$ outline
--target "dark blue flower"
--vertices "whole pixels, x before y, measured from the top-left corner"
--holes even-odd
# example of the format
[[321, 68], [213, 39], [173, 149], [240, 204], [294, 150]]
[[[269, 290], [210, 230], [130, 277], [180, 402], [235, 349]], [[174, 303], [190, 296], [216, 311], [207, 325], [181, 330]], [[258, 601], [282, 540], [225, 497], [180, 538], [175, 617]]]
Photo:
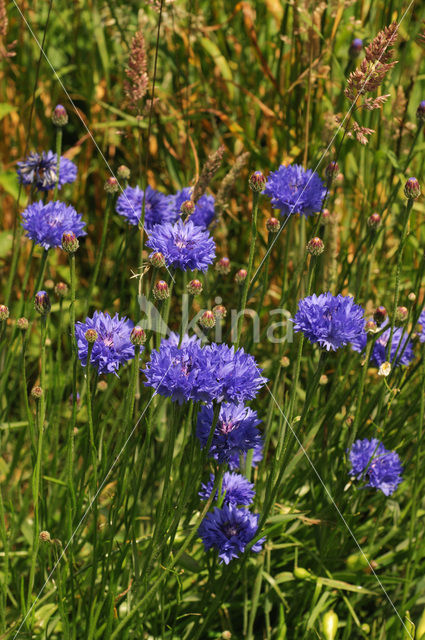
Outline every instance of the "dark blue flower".
[[[400, 327], [394, 329], [391, 346], [390, 361], [393, 366], [409, 365], [414, 358], [413, 345], [411, 341], [408, 341], [408, 332]], [[371, 363], [379, 367], [387, 360], [387, 347], [390, 334], [390, 327], [375, 340], [371, 355]], [[366, 346], [367, 340], [366, 332], [363, 330], [361, 334], [353, 341], [351, 345], [354, 351], [363, 352]], [[388, 324], [388, 319], [380, 326], [383, 327]]]
[[[220, 462], [227, 462], [235, 456], [245, 453], [262, 443], [261, 433], [256, 427], [261, 423], [256, 412], [242, 404], [223, 403], [220, 408], [219, 415], [212, 439], [209, 454]], [[196, 433], [203, 449], [207, 444], [213, 423], [213, 405], [202, 405], [198, 415]]]
[[340, 295], [334, 296], [329, 292], [317, 296], [314, 294], [299, 301], [298, 310], [294, 318], [294, 330], [297, 332], [301, 331], [312, 344], [316, 343], [323, 348], [334, 351], [355, 340], [360, 336], [364, 329], [364, 311], [361, 306], [355, 304], [352, 297]]
[[180, 219], [174, 224], [167, 223], [160, 225], [155, 225], [149, 235], [149, 239], [146, 244], [153, 249], [153, 253], [158, 252], [162, 253], [165, 258], [167, 265], [182, 269], [183, 271], [194, 270], [206, 271], [215, 258], [215, 244], [208, 231], [194, 225], [190, 219], [185, 223]]
[[83, 366], [87, 366], [88, 348], [88, 344], [85, 334], [88, 329], [94, 329], [97, 333], [97, 338], [93, 345], [90, 361], [91, 364], [97, 367], [99, 373], [116, 373], [120, 366], [134, 358], [135, 352], [135, 348], [130, 339], [131, 331], [134, 326], [132, 322], [125, 317], [121, 318], [116, 314], [113, 318], [107, 313], [95, 311], [92, 318], [86, 318], [85, 322], [77, 322], [75, 325], [75, 331], [78, 349], [78, 356]]
[[[40, 154], [32, 151], [27, 158], [17, 163], [17, 171], [19, 182], [24, 185], [33, 185], [40, 191], [47, 191], [55, 188], [57, 176], [57, 154], [50, 150]], [[61, 156], [60, 163], [58, 187], [60, 189], [64, 183], [71, 183], [75, 181], [77, 176], [77, 168], [75, 164], [65, 157]]]
[[420, 342], [423, 343], [425, 342], [425, 309], [423, 309], [418, 319], [418, 325], [420, 325], [420, 329], [418, 333], [418, 337]]
[[218, 345], [214, 343], [204, 347], [206, 367], [211, 373], [214, 383], [212, 387], [210, 396], [211, 400], [237, 402], [243, 402], [253, 399], [261, 388], [268, 380], [261, 375], [262, 370], [256, 363], [254, 357], [247, 353], [241, 348], [236, 350], [223, 343]]
[[[223, 504], [229, 504], [249, 506], [253, 501], [255, 494], [254, 485], [243, 476], [236, 473], [225, 472], [223, 478], [222, 483], [221, 496], [224, 495]], [[201, 484], [201, 490], [198, 494], [202, 500], [208, 500], [213, 490], [215, 478], [214, 474], [210, 474], [210, 479], [207, 484]], [[218, 495], [218, 488], [215, 493], [214, 501], [217, 501]]]
[[271, 199], [271, 203], [274, 208], [279, 209], [283, 214], [287, 215], [299, 213], [308, 216], [321, 210], [323, 201], [326, 191], [322, 182], [317, 174], [310, 169], [305, 170], [299, 165], [281, 165], [278, 170], [269, 175], [264, 191]]
[[[240, 509], [230, 503], [229, 505], [224, 505], [222, 509], [215, 507], [213, 511], [208, 513], [198, 529], [198, 534], [202, 540], [206, 551], [212, 548], [216, 548], [219, 552], [219, 558], [226, 564], [243, 553], [247, 545], [256, 536], [258, 527], [259, 514], [252, 514], [245, 508]], [[250, 550], [254, 552], [260, 552], [265, 539], [264, 536], [254, 544]]]
[[27, 232], [27, 236], [39, 245], [47, 249], [61, 246], [62, 238], [63, 233], [72, 232], [78, 237], [87, 235], [84, 229], [85, 224], [82, 220], [82, 216], [76, 212], [74, 208], [60, 201], [51, 201], [44, 205], [40, 200], [29, 205], [22, 214], [24, 221], [22, 225]]
[[[146, 189], [145, 208], [145, 215], [144, 226], [146, 230], [151, 230], [154, 225], [172, 221], [173, 217], [168, 204], [167, 196], [155, 190], [148, 185]], [[141, 218], [144, 193], [138, 186], [134, 187], [127, 186], [117, 200], [116, 206], [116, 210], [118, 214], [126, 218], [131, 225], [138, 226]]]
[[[239, 471], [243, 473], [245, 472], [245, 468], [247, 452], [242, 454], [235, 453], [230, 455], [228, 462], [229, 468], [232, 471]], [[254, 446], [252, 459], [251, 466], [258, 466], [259, 462], [263, 459], [263, 446], [262, 442]], [[242, 469], [240, 463], [241, 461], [241, 454], [242, 456]]]
[[382, 491], [386, 496], [391, 495], [396, 489], [402, 480], [401, 475], [403, 469], [398, 454], [388, 450], [376, 438], [370, 440], [366, 439], [355, 441], [349, 453], [349, 458], [351, 465], [350, 475], [355, 477], [358, 480], [367, 480], [366, 486], [372, 487]]
[[[196, 225], [205, 229], [211, 224], [215, 216], [215, 210], [214, 206], [215, 202], [214, 197], [209, 195], [204, 194], [197, 202], [193, 213], [191, 214], [189, 219]], [[186, 187], [176, 193], [176, 194], [169, 196], [169, 204], [175, 220], [179, 219], [181, 212], [181, 205], [186, 201], [191, 200], [192, 188]]]

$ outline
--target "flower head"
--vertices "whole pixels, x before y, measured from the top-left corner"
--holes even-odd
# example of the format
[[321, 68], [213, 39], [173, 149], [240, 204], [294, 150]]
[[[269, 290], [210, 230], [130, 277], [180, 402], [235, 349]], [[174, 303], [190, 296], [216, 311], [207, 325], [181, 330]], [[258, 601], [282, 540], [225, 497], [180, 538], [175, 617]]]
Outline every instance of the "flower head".
[[[258, 526], [259, 514], [252, 514], [246, 509], [240, 509], [231, 504], [225, 506], [221, 509], [216, 506], [213, 511], [208, 513], [198, 529], [198, 533], [203, 542], [205, 550], [212, 548], [216, 548], [219, 552], [219, 558], [226, 564], [243, 553], [249, 542], [253, 539], [257, 532]], [[265, 538], [261, 538], [251, 547], [251, 551], [258, 552], [262, 549]]]
[[[149, 186], [146, 187], [145, 207], [145, 214], [144, 225], [147, 230], [151, 230], [154, 225], [169, 222], [172, 218], [169, 208], [167, 197]], [[144, 193], [138, 186], [134, 187], [127, 186], [117, 200], [116, 206], [116, 210], [118, 214], [126, 218], [131, 225], [138, 226], [141, 219]]]
[[[193, 214], [191, 212], [190, 219], [194, 225], [201, 227], [205, 229], [211, 224], [215, 216], [215, 210], [214, 206], [215, 202], [214, 197], [209, 195], [202, 195], [196, 203]], [[192, 193], [192, 188], [186, 187], [176, 193], [176, 194], [169, 196], [168, 200], [172, 214], [173, 212], [173, 218], [176, 222], [180, 218], [182, 204], [191, 199]]]
[[[33, 185], [40, 191], [47, 191], [55, 188], [57, 177], [57, 154], [50, 150], [40, 154], [36, 152], [31, 152], [27, 158], [17, 163], [17, 172], [19, 182], [24, 185]], [[60, 163], [58, 187], [60, 189], [64, 183], [71, 183], [75, 181], [77, 176], [77, 168], [75, 164], [65, 157], [61, 156]]]
[[85, 335], [88, 329], [94, 329], [97, 333], [97, 338], [93, 344], [90, 361], [92, 365], [96, 366], [100, 374], [107, 373], [116, 373], [120, 366], [124, 364], [129, 360], [133, 359], [135, 354], [135, 348], [130, 339], [133, 323], [125, 317], [121, 318], [116, 314], [113, 318], [107, 313], [95, 311], [92, 318], [86, 318], [85, 322], [77, 322], [75, 325], [75, 331], [78, 349], [78, 356], [83, 366], [87, 366], [88, 348], [88, 343]]
[[[256, 412], [242, 404], [223, 403], [220, 408], [219, 415], [208, 454], [221, 462], [229, 462], [235, 456], [246, 452], [262, 443], [261, 435], [257, 427], [260, 423]], [[203, 449], [207, 445], [213, 422], [214, 414], [212, 405], [204, 405], [198, 415], [196, 434]]]
[[[408, 332], [400, 327], [396, 327], [393, 333], [390, 356], [389, 361], [392, 366], [409, 365], [414, 358], [413, 346], [412, 342], [408, 340]], [[391, 329], [387, 328], [377, 339], [374, 344], [371, 355], [371, 362], [380, 368], [387, 360], [387, 347]], [[367, 335], [364, 329], [351, 344], [354, 351], [361, 352], [365, 349], [367, 340]], [[382, 323], [381, 327], [388, 325], [388, 319]]]
[[215, 244], [209, 233], [202, 228], [195, 225], [190, 219], [185, 223], [180, 219], [174, 224], [166, 223], [154, 226], [150, 233], [149, 238], [146, 244], [155, 252], [159, 251], [163, 254], [168, 265], [181, 269], [184, 271], [197, 269], [201, 271], [206, 271], [215, 258]]
[[366, 486], [373, 487], [383, 492], [386, 496], [390, 495], [394, 492], [401, 481], [402, 466], [398, 454], [388, 450], [376, 438], [370, 440], [366, 439], [355, 441], [349, 453], [349, 459], [351, 466], [350, 475], [355, 476], [357, 480], [363, 479], [368, 481]]
[[318, 175], [310, 169], [305, 170], [299, 165], [281, 165], [277, 171], [271, 173], [268, 178], [264, 192], [267, 195], [271, 198], [271, 203], [274, 208], [279, 209], [285, 215], [289, 215], [299, 213], [305, 216], [308, 216], [321, 210], [324, 197], [326, 192], [323, 184]]
[[22, 215], [24, 220], [22, 224], [23, 228], [27, 231], [27, 236], [37, 244], [47, 249], [53, 248], [61, 246], [63, 233], [72, 232], [77, 237], [86, 236], [84, 229], [85, 224], [82, 220], [82, 216], [76, 212], [74, 208], [60, 201], [51, 201], [44, 205], [41, 201], [37, 201], [27, 207]]
[[[236, 473], [225, 472], [223, 478], [222, 482], [221, 497], [224, 493], [224, 504], [242, 505], [249, 506], [252, 502], [255, 495], [254, 485], [243, 476]], [[201, 485], [201, 490], [198, 494], [202, 500], [208, 500], [213, 490], [215, 478], [214, 474], [211, 474], [209, 482]], [[214, 500], [217, 501], [218, 497], [218, 490], [216, 490]]]
[[316, 343], [323, 348], [334, 351], [355, 340], [364, 332], [364, 310], [360, 306], [355, 304], [352, 297], [340, 295], [334, 296], [329, 292], [317, 296], [314, 294], [299, 301], [298, 310], [294, 319], [294, 331], [301, 331], [312, 344]]

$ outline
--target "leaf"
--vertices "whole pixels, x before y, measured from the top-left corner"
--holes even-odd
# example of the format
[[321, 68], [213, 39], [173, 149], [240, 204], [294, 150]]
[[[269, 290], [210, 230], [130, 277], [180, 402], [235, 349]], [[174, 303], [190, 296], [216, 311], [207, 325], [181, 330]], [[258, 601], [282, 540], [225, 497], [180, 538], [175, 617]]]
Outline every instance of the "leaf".
[[10, 113], [16, 111], [16, 107], [8, 103], [0, 103], [0, 120], [2, 119]]
[[[20, 188], [15, 171], [2, 171], [0, 174], [0, 186], [17, 201]], [[21, 189], [20, 204], [26, 206], [27, 201], [27, 197], [23, 189]]]
[[358, 593], [372, 595], [376, 595], [376, 592], [369, 590], [364, 587], [360, 585], [355, 585], [348, 583], [344, 581], [336, 580], [331, 579], [322, 577], [318, 577], [316, 581], [320, 581], [324, 585], [329, 587], [353, 592]]
[[217, 45], [213, 42], [207, 38], [202, 37], [200, 40], [200, 44], [204, 49], [213, 59], [223, 78], [228, 82], [227, 87], [230, 99], [233, 100], [234, 95], [234, 91], [233, 86], [231, 82], [233, 79], [233, 74], [227, 61], [220, 51]]

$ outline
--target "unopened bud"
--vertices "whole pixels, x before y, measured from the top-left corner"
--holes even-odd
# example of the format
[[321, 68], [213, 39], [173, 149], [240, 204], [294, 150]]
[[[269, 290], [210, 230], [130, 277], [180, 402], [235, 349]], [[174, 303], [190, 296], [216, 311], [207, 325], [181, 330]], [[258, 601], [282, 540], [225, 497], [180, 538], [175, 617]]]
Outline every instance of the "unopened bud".
[[250, 176], [249, 181], [249, 186], [252, 191], [257, 192], [261, 192], [264, 188], [266, 183], [266, 179], [264, 175], [261, 171], [256, 171]]
[[9, 309], [6, 305], [2, 304], [0, 304], [0, 321], [4, 321], [8, 319], [10, 314]]
[[290, 364], [290, 360], [287, 356], [283, 356], [280, 361], [280, 363], [283, 368], [287, 368]]
[[120, 165], [117, 170], [117, 176], [119, 180], [123, 180], [128, 181], [130, 177], [131, 173], [129, 168], [128, 167], [124, 165]]
[[[410, 618], [410, 614], [409, 611], [406, 611], [406, 615], [404, 619], [403, 636], [403, 640], [410, 640], [413, 638], [415, 638], [415, 626], [413, 622]], [[419, 636], [416, 636], [419, 640], [420, 640]]]
[[416, 113], [416, 116], [419, 122], [421, 123], [425, 122], [425, 100], [419, 103]]
[[39, 386], [34, 386], [31, 391], [31, 395], [35, 400], [39, 400], [42, 397], [43, 393], [43, 389]]
[[325, 173], [327, 178], [331, 180], [335, 180], [339, 173], [339, 167], [337, 162], [335, 161], [331, 161], [326, 168]]
[[321, 385], [323, 386], [327, 384], [329, 379], [328, 380], [328, 376], [326, 374], [322, 374], [320, 377], [319, 381], [319, 385]]
[[165, 258], [163, 254], [159, 252], [152, 253], [149, 259], [152, 265], [156, 268], [161, 268], [165, 266]]
[[267, 230], [271, 233], [276, 233], [280, 230], [280, 226], [281, 226], [280, 222], [277, 218], [273, 217], [271, 217], [266, 221], [266, 226]]
[[154, 298], [157, 300], [162, 301], [168, 298], [169, 296], [169, 289], [168, 285], [165, 281], [161, 280], [154, 285], [153, 292]]
[[387, 311], [385, 307], [384, 306], [380, 306], [375, 309], [373, 316], [374, 319], [377, 324], [380, 325], [383, 323], [387, 316]]
[[373, 334], [377, 332], [378, 331], [378, 327], [375, 321], [371, 320], [370, 320], [368, 321], [367, 321], [364, 328], [366, 333], [369, 334]]
[[51, 537], [49, 532], [47, 531], [41, 531], [39, 535], [39, 538], [40, 542], [51, 542]]
[[323, 615], [322, 620], [322, 627], [324, 636], [324, 640], [334, 640], [336, 636], [338, 625], [338, 616], [334, 611], [330, 610]]
[[235, 282], [240, 285], [241, 284], [243, 284], [246, 279], [247, 275], [247, 271], [243, 268], [239, 270], [238, 271], [235, 276]]
[[49, 290], [54, 289], [54, 281], [51, 279], [46, 279], [44, 283], [45, 288]]
[[414, 292], [410, 292], [408, 295], [408, 299], [411, 303], [415, 303], [416, 301], [416, 294]]
[[108, 387], [108, 382], [107, 384], [106, 380], [100, 380], [97, 384], [97, 389], [102, 392], [106, 391]]
[[194, 212], [195, 208], [195, 203], [191, 200], [187, 200], [182, 203], [182, 204], [180, 208], [181, 214], [185, 216], [191, 215]]
[[63, 105], [58, 104], [55, 108], [52, 114], [51, 118], [54, 125], [58, 127], [64, 127], [68, 122], [68, 115], [66, 110]]
[[397, 321], [404, 322], [407, 320], [409, 313], [407, 308], [403, 306], [398, 306], [400, 307], [397, 307], [395, 316]]
[[50, 312], [51, 306], [50, 299], [46, 291], [39, 291], [35, 296], [34, 305], [37, 312], [41, 315], [46, 315]]
[[216, 319], [223, 319], [227, 316], [227, 312], [226, 308], [222, 305], [217, 305], [213, 307], [212, 311]]
[[119, 185], [117, 179], [113, 176], [109, 176], [106, 181], [104, 185], [104, 188], [107, 194], [112, 194], [116, 193], [119, 189]]
[[191, 295], [196, 296], [194, 295], [199, 295], [202, 291], [203, 290], [203, 286], [200, 280], [196, 279], [192, 279], [187, 285], [187, 292]]
[[374, 230], [378, 229], [381, 224], [381, 217], [378, 213], [374, 213], [368, 218], [367, 223], [368, 227]]
[[59, 298], [63, 298], [67, 296], [68, 292], [68, 288], [67, 284], [63, 282], [60, 282], [55, 285], [54, 292], [55, 290], [55, 295]]
[[231, 640], [232, 636], [232, 633], [228, 630], [226, 630], [222, 632], [221, 637], [222, 640]]
[[132, 330], [130, 336], [130, 340], [134, 345], [139, 346], [143, 345], [146, 341], [146, 336], [145, 332], [142, 327], [136, 325]]
[[296, 578], [302, 580], [308, 580], [312, 578], [313, 578], [313, 576], [309, 571], [304, 568], [298, 566], [294, 568], [293, 573]]
[[93, 344], [97, 339], [98, 338], [98, 334], [96, 330], [94, 329], [87, 329], [87, 330], [85, 333], [85, 337], [87, 341], [89, 344]]
[[223, 275], [229, 274], [230, 270], [230, 261], [228, 257], [221, 257], [215, 264], [215, 270], [219, 273]]
[[17, 326], [21, 331], [25, 331], [28, 330], [29, 324], [28, 319], [24, 317], [20, 317], [22, 318], [18, 318], [17, 322]]
[[391, 366], [390, 362], [385, 362], [381, 364], [378, 371], [378, 375], [385, 377], [386, 377], [390, 374], [391, 370]]
[[420, 186], [418, 181], [415, 177], [410, 177], [406, 182], [404, 189], [405, 196], [409, 199], [416, 199], [420, 196], [421, 192]]
[[330, 220], [330, 213], [329, 209], [325, 208], [324, 208], [322, 212], [321, 221], [323, 224], [327, 224]]
[[62, 238], [62, 249], [66, 252], [70, 254], [74, 253], [78, 250], [79, 246], [79, 242], [74, 232], [73, 231], [63, 233]]
[[202, 315], [199, 321], [199, 324], [206, 329], [210, 329], [214, 327], [216, 323], [216, 320], [214, 314], [211, 310], [206, 310]]
[[363, 46], [363, 40], [359, 38], [354, 38], [350, 45], [349, 52], [350, 57], [355, 58], [357, 58], [360, 54], [362, 50]]
[[318, 237], [313, 237], [315, 238], [310, 239], [307, 245], [307, 250], [309, 254], [314, 256], [318, 256], [323, 253], [324, 249], [324, 244], [322, 239]]

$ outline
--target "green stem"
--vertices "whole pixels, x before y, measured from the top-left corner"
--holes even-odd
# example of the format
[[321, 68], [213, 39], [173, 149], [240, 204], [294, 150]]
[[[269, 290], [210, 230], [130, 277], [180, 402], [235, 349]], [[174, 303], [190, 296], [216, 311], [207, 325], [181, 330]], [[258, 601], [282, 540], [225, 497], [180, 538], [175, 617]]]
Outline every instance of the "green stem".
[[86, 301], [86, 307], [89, 307], [92, 296], [93, 290], [96, 285], [102, 260], [106, 242], [107, 231], [110, 212], [112, 208], [114, 199], [114, 194], [108, 193], [107, 196], [107, 201], [106, 205], [101, 238], [99, 249], [96, 260], [92, 278], [89, 287], [87, 294]]
[[56, 173], [56, 180], [54, 192], [53, 196], [53, 200], [56, 200], [58, 196], [58, 191], [60, 172], [61, 148], [62, 150], [62, 135], [63, 137], [62, 127], [58, 126], [56, 129], [56, 152], [57, 156]]
[[255, 248], [255, 244], [257, 232], [257, 218], [258, 210], [259, 192], [253, 192], [252, 218], [249, 256], [247, 272], [247, 276], [245, 279], [242, 293], [242, 297], [239, 317], [238, 318], [237, 337], [235, 347], [236, 350], [239, 346], [243, 322], [244, 313], [246, 306], [252, 272]]
[[372, 336], [368, 334], [365, 356], [365, 360], [360, 375], [356, 399], [356, 410], [353, 424], [348, 442], [348, 449], [351, 449], [351, 447], [354, 442], [359, 427], [359, 423], [362, 410], [362, 403], [364, 390], [364, 386], [372, 349], [375, 341]]

